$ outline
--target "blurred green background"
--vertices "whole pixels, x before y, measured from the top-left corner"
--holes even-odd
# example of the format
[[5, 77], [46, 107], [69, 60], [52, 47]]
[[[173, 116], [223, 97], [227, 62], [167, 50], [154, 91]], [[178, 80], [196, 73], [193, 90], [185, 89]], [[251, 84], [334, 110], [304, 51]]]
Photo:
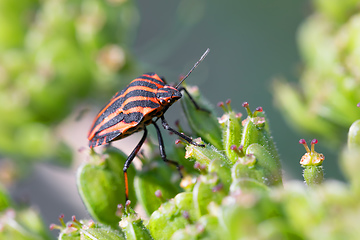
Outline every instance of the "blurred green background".
[[[79, 147], [87, 147], [86, 135], [95, 114], [110, 97], [137, 76], [152, 71], [166, 77], [168, 82], [177, 82], [180, 74], [185, 74], [207, 48], [212, 49], [208, 57], [186, 82], [190, 85], [197, 85], [213, 105], [231, 98], [233, 108], [245, 113], [241, 105], [246, 100], [252, 108], [262, 106], [267, 114], [285, 171], [285, 177], [289, 179], [302, 179], [299, 161], [305, 150], [297, 143], [300, 138], [312, 139], [320, 136], [294, 132], [286, 123], [278, 108], [275, 107], [271, 88], [274, 78], [283, 77], [294, 83], [300, 78], [301, 63], [297, 43], [297, 31], [299, 26], [312, 11], [311, 4], [307, 1], [272, 0], [244, 1], [183, 0], [179, 1], [155, 0], [151, 1], [109, 0], [74, 1], [56, 0], [43, 1], [27, 0], [20, 1], [0, 0], [0, 155], [1, 179], [16, 200], [38, 206], [47, 223], [54, 222], [60, 213], [82, 217], [87, 214], [77, 194], [75, 180], [76, 167], [86, 159], [86, 151], [78, 152]], [[324, 141], [320, 141], [317, 151], [325, 154], [326, 178], [343, 179], [338, 170], [336, 152]], [[175, 104], [165, 115], [171, 124], [178, 119], [185, 123], [179, 104]], [[134, 135], [116, 144], [127, 152], [131, 151], [140, 135]], [[165, 135], [170, 141], [174, 141], [173, 137]]]

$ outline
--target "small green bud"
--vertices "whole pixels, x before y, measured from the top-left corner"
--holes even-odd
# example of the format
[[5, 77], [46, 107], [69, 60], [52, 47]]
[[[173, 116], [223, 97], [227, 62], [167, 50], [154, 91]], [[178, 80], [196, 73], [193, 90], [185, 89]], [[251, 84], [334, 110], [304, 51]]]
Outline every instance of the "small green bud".
[[226, 195], [225, 191], [223, 189], [223, 185], [219, 181], [218, 177], [213, 174], [207, 175], [199, 175], [197, 182], [194, 187], [193, 192], [193, 200], [194, 206], [196, 213], [196, 217], [199, 218], [204, 215], [208, 213], [208, 205], [210, 202], [221, 203], [222, 198]]
[[269, 186], [274, 185], [281, 185], [282, 183], [282, 171], [281, 166], [279, 166], [278, 162], [274, 161], [274, 159], [273, 155], [262, 146], [259, 144], [256, 143], [252, 144], [247, 148], [246, 153], [255, 156], [256, 160], [256, 162], [255, 166], [264, 170], [264, 175], [261, 182]]
[[147, 227], [149, 230], [151, 235], [154, 239], [165, 240], [170, 239], [173, 234], [178, 230], [183, 228], [190, 222], [185, 218], [182, 213], [175, 204], [174, 199], [162, 204], [158, 210], [154, 211], [150, 217]]
[[323, 182], [324, 176], [323, 167], [321, 166], [305, 166], [304, 173], [303, 171], [303, 176], [308, 186], [312, 186], [317, 184], [321, 184]]
[[[77, 175], [77, 184], [80, 195], [87, 209], [93, 218], [102, 223], [107, 224], [115, 228], [118, 227], [118, 222], [120, 221], [120, 217], [116, 215], [117, 205], [121, 203], [125, 203], [125, 186], [123, 173], [123, 169], [127, 156], [116, 148], [108, 147], [102, 155], [96, 154], [93, 150], [91, 153], [90, 162], [82, 165], [78, 170]], [[128, 170], [129, 197], [132, 201], [132, 205], [136, 205], [136, 201], [133, 183], [135, 174], [135, 168], [131, 165]]]
[[143, 222], [140, 217], [136, 214], [134, 210], [130, 210], [126, 212], [128, 213], [124, 215], [123, 215], [122, 219], [119, 223], [119, 225], [125, 234], [126, 240], [139, 240], [137, 239], [146, 240], [151, 240], [153, 239], [150, 234], [149, 230], [144, 226]]
[[360, 120], [357, 120], [351, 125], [348, 134], [348, 148], [351, 149], [359, 149], [360, 147]]
[[[213, 159], [218, 159], [228, 166], [231, 166], [232, 164], [229, 159], [225, 156], [217, 149], [213, 146], [211, 145], [207, 145], [204, 147], [195, 146], [190, 144], [189, 143], [186, 147], [186, 153], [185, 158], [187, 159], [189, 158], [194, 160], [200, 163], [201, 164], [205, 164], [207, 167]], [[193, 140], [198, 143], [202, 142], [198, 139]]]
[[193, 203], [193, 196], [192, 192], [183, 192], [178, 194], [177, 194], [174, 199], [174, 202], [177, 208], [182, 212], [187, 212], [188, 218], [189, 221], [192, 222], [197, 221], [195, 209]]
[[[244, 151], [248, 154], [254, 154], [256, 158], [259, 158], [262, 167], [268, 171], [268, 176], [265, 177], [270, 177], [269, 175], [275, 175], [273, 176], [270, 183], [281, 184], [281, 164], [279, 155], [273, 139], [270, 133], [269, 125], [264, 113], [261, 107], [258, 107], [253, 114], [250, 110], [248, 103], [245, 102], [243, 105], [247, 110], [249, 116], [243, 121], [243, 131], [241, 145]], [[251, 150], [247, 151], [253, 144], [257, 144], [263, 147], [265, 149], [262, 149], [256, 145], [253, 146]]]
[[311, 151], [309, 148], [306, 143], [305, 139], [300, 139], [299, 143], [304, 145], [305, 148], [307, 152], [302, 157], [300, 161], [300, 163], [304, 169], [303, 175], [306, 182], [308, 186], [312, 186], [323, 183], [324, 176], [322, 164], [325, 158], [323, 154], [321, 153], [317, 153], [314, 149], [315, 144], [319, 142], [315, 139], [314, 138], [311, 142]]
[[221, 126], [222, 130], [222, 138], [223, 148], [228, 158], [233, 164], [237, 161], [238, 157], [236, 153], [235, 152], [231, 150], [231, 146], [235, 145], [236, 146], [240, 145], [241, 141], [241, 133], [242, 129], [241, 122], [241, 114], [233, 112], [230, 105], [230, 100], [227, 100], [226, 103], [227, 108], [222, 102], [217, 105], [221, 107], [224, 109], [225, 113], [222, 117], [218, 120]]
[[61, 226], [53, 224], [50, 227], [51, 230], [56, 229], [60, 229], [59, 240], [74, 240], [91, 239], [106, 240], [110, 239], [115, 240], [125, 240], [124, 234], [120, 231], [104, 225], [94, 223], [93, 220], [77, 220], [75, 216], [72, 217], [72, 220], [65, 224], [63, 219], [63, 215], [59, 217]]
[[232, 170], [232, 178], [234, 182], [236, 179], [245, 178], [250, 178], [256, 180], [260, 182], [265, 182], [265, 177], [264, 170], [260, 167], [256, 166], [256, 160], [255, 156], [251, 154], [248, 154], [243, 157], [235, 164], [231, 170]]
[[249, 115], [243, 122], [243, 131], [241, 143], [245, 152], [249, 146], [254, 143], [257, 143], [265, 147], [272, 155], [277, 165], [278, 163], [280, 168], [281, 167], [279, 158], [277, 150], [273, 139], [270, 133], [269, 125], [264, 113], [261, 107], [258, 107], [253, 113], [250, 111], [249, 104], [245, 102], [243, 105], [247, 110]]

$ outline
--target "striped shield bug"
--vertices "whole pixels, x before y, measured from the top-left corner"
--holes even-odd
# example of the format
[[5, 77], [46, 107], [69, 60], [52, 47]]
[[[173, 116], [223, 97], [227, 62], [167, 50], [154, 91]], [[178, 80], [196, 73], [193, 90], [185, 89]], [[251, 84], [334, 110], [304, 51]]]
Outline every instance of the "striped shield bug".
[[124, 165], [125, 189], [126, 198], [128, 201], [128, 187], [127, 170], [146, 139], [148, 132], [146, 128], [148, 125], [153, 124], [157, 133], [159, 144], [160, 155], [165, 162], [175, 165], [181, 174], [180, 170], [180, 166], [177, 162], [167, 159], [165, 151], [163, 139], [159, 128], [156, 122], [160, 119], [163, 127], [167, 130], [177, 135], [190, 144], [198, 146], [205, 146], [194, 142], [191, 138], [171, 128], [165, 119], [164, 114], [173, 103], [182, 97], [181, 91], [184, 91], [190, 98], [197, 109], [201, 109], [196, 103], [186, 89], [180, 85], [191, 73], [207, 55], [210, 51], [208, 48], [201, 57], [190, 70], [175, 87], [165, 84], [165, 80], [161, 78], [155, 73], [146, 73], [135, 79], [126, 87], [121, 91], [116, 93], [106, 105], [100, 111], [95, 118], [88, 134], [89, 147], [92, 148], [124, 138], [143, 129], [144, 133], [140, 141], [128, 157]]

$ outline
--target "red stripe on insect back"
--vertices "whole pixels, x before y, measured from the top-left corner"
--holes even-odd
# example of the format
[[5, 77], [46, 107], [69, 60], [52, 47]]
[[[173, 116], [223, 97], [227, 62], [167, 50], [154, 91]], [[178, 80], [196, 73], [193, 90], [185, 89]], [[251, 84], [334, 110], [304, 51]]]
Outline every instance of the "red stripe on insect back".
[[155, 74], [149, 75], [150, 74], [145, 74], [141, 75], [143, 76], [156, 79], [157, 80], [163, 82], [163, 81], [158, 75], [154, 73]]
[[165, 85], [163, 81], [164, 80], [161, 80], [156, 74], [157, 78], [154, 78], [154, 76], [150, 76], [143, 74], [143, 75], [133, 80], [129, 85], [134, 82], [144, 82], [156, 85], [157, 88], [161, 88]]
[[[133, 112], [140, 112], [144, 115], [150, 112], [156, 108], [136, 106], [138, 107], [135, 108], [131, 108], [127, 110], [124, 111], [123, 109], [126, 104], [136, 101], [142, 101], [140, 100], [149, 101], [158, 104], [157, 100], [155, 99], [149, 98], [147, 97], [137, 96], [135, 97], [131, 97], [125, 100], [123, 104], [118, 108], [117, 107], [116, 111], [110, 114], [101, 122], [95, 126], [89, 134], [88, 136], [88, 140], [91, 140], [103, 125], [110, 121], [113, 118], [122, 112], [126, 114]], [[123, 132], [127, 129], [125, 129], [120, 132]], [[115, 130], [119, 130], [121, 129], [117, 129]]]
[[121, 130], [119, 131], [124, 132], [130, 128], [135, 126], [139, 123], [137, 122], [126, 123], [122, 121], [110, 127], [103, 130], [98, 134], [100, 135], [104, 135], [108, 133], [110, 133], [114, 131]]
[[[122, 105], [121, 108], [122, 109], [128, 104], [132, 102], [139, 101], [150, 101], [154, 103], [158, 104], [158, 100], [156, 98], [152, 98], [141, 96], [137, 96], [133, 97], [130, 97], [125, 100]], [[109, 116], [112, 115], [111, 113]]]
[[[137, 97], [132, 97], [125, 100], [123, 104], [113, 113], [109, 114], [100, 124], [97, 125], [101, 125], [99, 127], [109, 121], [114, 117], [120, 113], [120, 112], [124, 112], [122, 113], [127, 114], [133, 112], [143, 112], [141, 111], [136, 111], [132, 108], [127, 111], [124, 111], [123, 109], [125, 105], [129, 103], [134, 101], [149, 100], [155, 103], [157, 103], [157, 101], [158, 100], [140, 96], [135, 96]], [[143, 107], [140, 108], [144, 109]]]
[[[92, 126], [94, 126], [94, 125], [97, 120], [113, 103], [119, 99], [124, 97], [125, 96], [130, 92], [134, 90], [142, 90], [151, 92], [156, 93], [157, 89], [152, 89], [148, 87], [142, 86], [131, 86], [133, 87], [129, 87], [125, 92], [120, 95], [116, 97], [113, 97], [107, 105], [98, 113], [93, 122]], [[145, 81], [159, 85], [149, 80], [143, 80], [141, 81]], [[137, 80], [137, 81], [142, 79], [138, 78], [139, 79], [136, 79], [133, 81]], [[89, 138], [90, 134], [90, 132], [88, 135]]]
[[134, 112], [140, 112], [145, 115], [154, 110], [156, 110], [155, 108], [145, 107], [135, 107], [130, 109], [122, 112], [125, 114], [128, 114]]

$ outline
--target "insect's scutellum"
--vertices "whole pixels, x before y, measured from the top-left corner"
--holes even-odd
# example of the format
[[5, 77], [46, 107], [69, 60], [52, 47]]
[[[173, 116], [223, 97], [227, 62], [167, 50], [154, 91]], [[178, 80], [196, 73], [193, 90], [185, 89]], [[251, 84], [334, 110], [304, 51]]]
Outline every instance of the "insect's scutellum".
[[[128, 187], [127, 170], [135, 156], [139, 151], [147, 136], [147, 126], [153, 124], [156, 130], [158, 136], [160, 155], [164, 161], [176, 166], [182, 176], [180, 170], [180, 166], [177, 162], [167, 159], [164, 147], [163, 139], [159, 128], [156, 122], [161, 119], [163, 128], [177, 135], [190, 144], [200, 146], [204, 145], [193, 142], [191, 138], [171, 128], [164, 118], [164, 114], [169, 107], [176, 101], [182, 97], [180, 91], [184, 90], [186, 94], [189, 94], [184, 87], [178, 87], [184, 81], [206, 56], [211, 50], [207, 49], [198, 61], [194, 65], [191, 69], [179, 83], [176, 87], [169, 86], [155, 73], [147, 73], [135, 79], [126, 87], [121, 91], [116, 93], [112, 98], [98, 114], [95, 118], [88, 134], [89, 146], [92, 148], [124, 138], [136, 132], [143, 130], [144, 134], [140, 141], [132, 152], [128, 157], [124, 165], [123, 169], [125, 181], [125, 190], [126, 200], [128, 200], [129, 191]], [[200, 109], [196, 102], [192, 100], [196, 108]]]

